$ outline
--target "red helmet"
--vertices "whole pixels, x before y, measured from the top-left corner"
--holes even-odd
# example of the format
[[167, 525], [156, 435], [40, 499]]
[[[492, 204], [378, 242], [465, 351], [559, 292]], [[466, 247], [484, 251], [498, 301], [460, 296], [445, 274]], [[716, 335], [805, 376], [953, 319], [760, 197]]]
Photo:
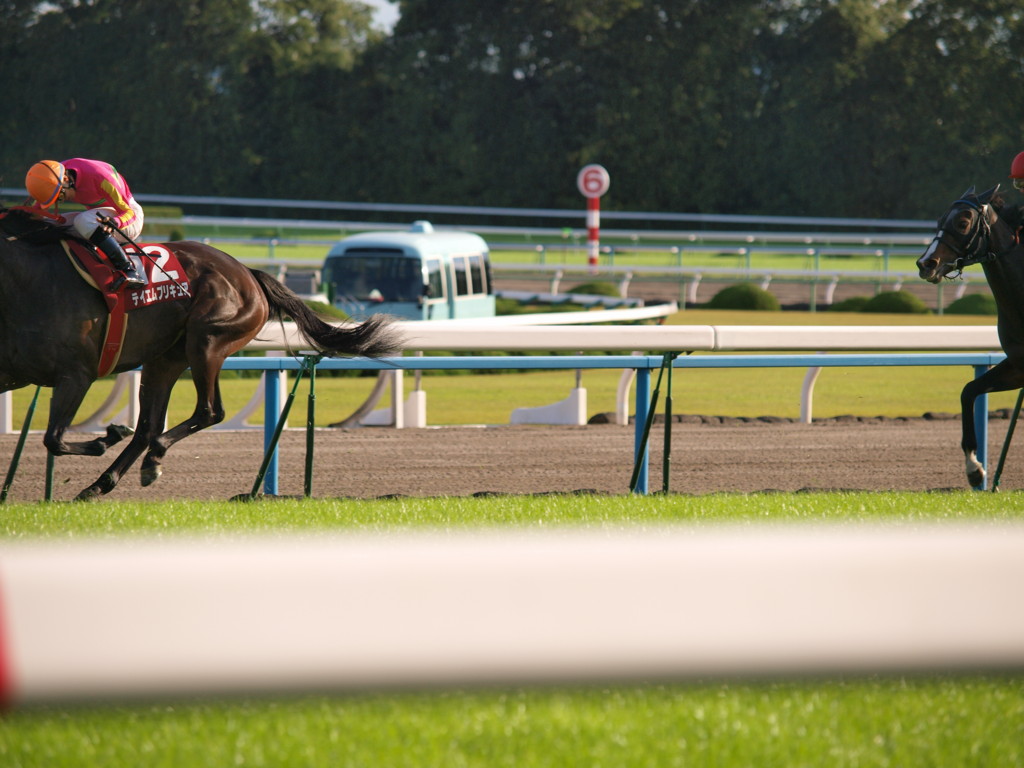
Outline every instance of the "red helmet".
[[1010, 173], [1010, 177], [1016, 179], [1020, 179], [1024, 178], [1024, 152], [1021, 152], [1016, 156], [1012, 162]]

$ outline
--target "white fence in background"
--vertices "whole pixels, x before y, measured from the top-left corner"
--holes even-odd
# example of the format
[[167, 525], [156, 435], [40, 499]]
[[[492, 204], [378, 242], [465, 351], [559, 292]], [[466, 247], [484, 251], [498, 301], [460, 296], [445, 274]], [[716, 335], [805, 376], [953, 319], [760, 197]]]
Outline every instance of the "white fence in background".
[[[1000, 348], [995, 326], [711, 326], [703, 325], [639, 326], [513, 326], [476, 320], [429, 323], [402, 323], [409, 350], [465, 352], [493, 351], [556, 352], [641, 351], [648, 352], [795, 352], [994, 351]], [[512, 423], [561, 424], [586, 424], [586, 393], [578, 376], [566, 399], [538, 409], [518, 409]], [[268, 325], [250, 348], [268, 350], [301, 349], [302, 343], [293, 326]], [[800, 393], [801, 421], [812, 422], [814, 385], [820, 373], [820, 366], [811, 366]], [[616, 423], [628, 423], [630, 386], [636, 373], [627, 369], [622, 374], [616, 402]], [[426, 426], [426, 399], [419, 383], [408, 404], [412, 417], [402, 419], [405, 426]], [[386, 373], [392, 378], [390, 414], [402, 408], [400, 371]], [[395, 424], [382, 414], [376, 415], [374, 425]]]
[[[399, 324], [409, 350], [462, 352], [505, 351], [580, 353], [618, 351], [719, 353], [724, 352], [798, 353], [802, 352], [995, 351], [1000, 349], [996, 326], [730, 326], [688, 325], [638, 326], [624, 325], [602, 326], [535, 325], [539, 323], [593, 319], [597, 313], [585, 312], [574, 318], [573, 313], [548, 315], [544, 320], [533, 314], [503, 318]], [[542, 414], [520, 412], [517, 423], [579, 423], [580, 413], [586, 414], [586, 394], [578, 375], [571, 392], [560, 407], [543, 406]], [[411, 418], [404, 418], [403, 387], [398, 379], [402, 370], [389, 371], [392, 402], [387, 413], [401, 412], [403, 426], [426, 426], [426, 396], [418, 380], [416, 392], [410, 398]], [[247, 349], [268, 351], [301, 350], [304, 343], [293, 324], [269, 323]], [[800, 394], [802, 420], [809, 424], [812, 418], [813, 389], [821, 368], [810, 365]], [[132, 374], [122, 374], [123, 382], [96, 413], [86, 418], [82, 426], [92, 427], [110, 421], [109, 407], [120, 400]], [[635, 371], [624, 371], [616, 404], [617, 421], [624, 424], [628, 416], [630, 384]], [[0, 394], [0, 434], [12, 432], [12, 399], [10, 392]], [[669, 310], [663, 306], [609, 311], [619, 318], [651, 317]], [[262, 392], [258, 390], [244, 409], [246, 414], [254, 412], [262, 404]], [[397, 423], [379, 413], [369, 422], [377, 426]], [[227, 423], [234, 428], [243, 426], [244, 416], [231, 416]], [[129, 406], [137, 408], [137, 379]], [[122, 413], [134, 423], [137, 410]]]

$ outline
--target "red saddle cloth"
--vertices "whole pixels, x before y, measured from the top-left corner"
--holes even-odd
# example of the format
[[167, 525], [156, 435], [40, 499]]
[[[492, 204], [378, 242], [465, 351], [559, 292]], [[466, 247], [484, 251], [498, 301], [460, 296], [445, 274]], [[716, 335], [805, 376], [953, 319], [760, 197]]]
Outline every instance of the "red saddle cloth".
[[98, 290], [103, 296], [109, 311], [108, 320], [98, 368], [98, 376], [103, 377], [111, 372], [119, 359], [126, 331], [129, 311], [159, 303], [191, 297], [191, 289], [185, 272], [174, 253], [161, 244], [141, 244], [143, 256], [131, 245], [125, 245], [125, 253], [148, 278], [148, 285], [143, 287], [123, 285], [114, 291], [112, 284], [119, 275], [105, 258], [98, 255], [94, 250], [79, 242], [64, 240], [63, 244], [72, 264], [86, 282]]

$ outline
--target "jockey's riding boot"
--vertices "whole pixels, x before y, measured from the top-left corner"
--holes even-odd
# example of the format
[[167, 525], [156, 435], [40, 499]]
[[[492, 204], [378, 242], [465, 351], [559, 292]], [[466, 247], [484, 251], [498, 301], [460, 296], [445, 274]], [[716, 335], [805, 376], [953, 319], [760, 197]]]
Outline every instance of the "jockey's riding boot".
[[116, 240], [113, 235], [99, 227], [88, 240], [106, 255], [114, 268], [123, 274], [115, 278], [111, 288], [115, 290], [126, 284], [130, 287], [135, 286], [146, 286], [148, 282], [144, 274], [139, 272], [125, 253], [122, 247]]

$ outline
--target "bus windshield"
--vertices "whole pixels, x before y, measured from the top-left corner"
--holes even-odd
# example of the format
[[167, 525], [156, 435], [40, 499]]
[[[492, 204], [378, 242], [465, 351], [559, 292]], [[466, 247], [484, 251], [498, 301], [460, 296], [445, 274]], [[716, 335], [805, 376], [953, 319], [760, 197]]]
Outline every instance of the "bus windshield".
[[341, 258], [331, 259], [328, 280], [333, 286], [333, 292], [336, 297], [373, 302], [417, 302], [422, 297], [424, 290], [424, 280], [419, 261], [402, 255], [399, 251], [389, 252], [378, 250], [351, 249]]

